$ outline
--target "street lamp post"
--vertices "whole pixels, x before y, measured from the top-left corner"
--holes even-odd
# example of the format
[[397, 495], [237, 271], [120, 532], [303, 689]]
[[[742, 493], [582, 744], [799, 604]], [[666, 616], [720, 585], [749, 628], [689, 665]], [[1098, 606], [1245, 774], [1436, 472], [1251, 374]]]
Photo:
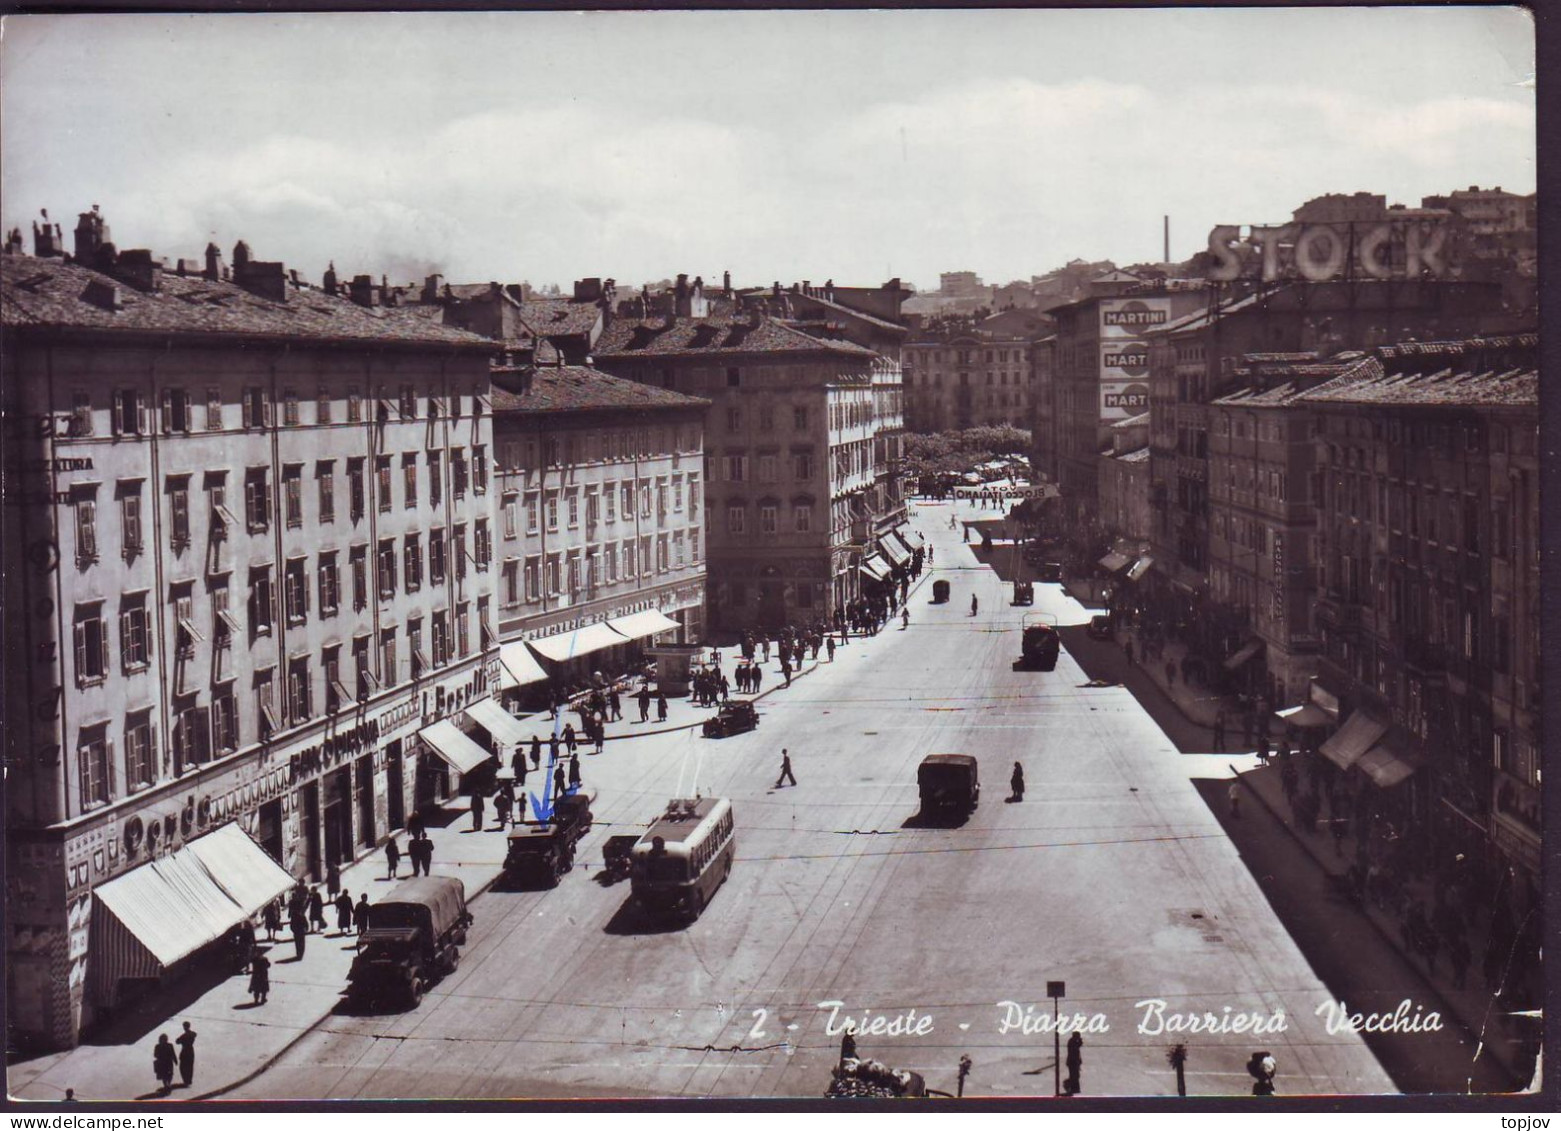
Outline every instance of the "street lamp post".
[[1054, 1098], [1062, 1095], [1060, 1071], [1061, 1061], [1061, 1050], [1059, 1024], [1059, 1002], [1065, 995], [1065, 981], [1047, 981], [1047, 995], [1053, 1000], [1054, 1006]]

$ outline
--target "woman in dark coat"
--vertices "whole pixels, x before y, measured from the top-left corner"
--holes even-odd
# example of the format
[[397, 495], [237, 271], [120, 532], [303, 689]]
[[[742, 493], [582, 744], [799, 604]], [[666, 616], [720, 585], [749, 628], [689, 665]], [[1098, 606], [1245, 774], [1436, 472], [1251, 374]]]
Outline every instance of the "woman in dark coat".
[[337, 915], [338, 933], [343, 936], [347, 935], [351, 929], [353, 916], [353, 902], [348, 891], [343, 889], [337, 896], [334, 902]]
[[159, 1082], [161, 1094], [166, 1094], [171, 1090], [176, 1061], [176, 1052], [167, 1034], [160, 1035], [153, 1054], [154, 1072]]
[[257, 952], [251, 960], [249, 990], [255, 1004], [265, 1004], [268, 998], [269, 990], [269, 971], [270, 961], [263, 952]]
[[268, 935], [268, 942], [275, 941], [276, 934], [281, 928], [282, 922], [280, 897], [265, 906], [263, 913], [263, 923]]
[[1012, 798], [1016, 801], [1022, 801], [1025, 787], [1023, 770], [1021, 764], [1016, 760], [1011, 778]]

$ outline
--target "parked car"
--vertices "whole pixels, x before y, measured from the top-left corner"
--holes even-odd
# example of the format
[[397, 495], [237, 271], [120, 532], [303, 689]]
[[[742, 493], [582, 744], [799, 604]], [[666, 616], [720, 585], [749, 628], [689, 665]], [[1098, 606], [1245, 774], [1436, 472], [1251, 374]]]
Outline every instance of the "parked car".
[[589, 797], [582, 793], [556, 798], [552, 815], [546, 823], [535, 821], [516, 823], [508, 832], [504, 872], [507, 879], [519, 883], [540, 883], [547, 887], [556, 887], [563, 874], [572, 870], [577, 842], [592, 828], [593, 819]]
[[1054, 561], [1042, 563], [1039, 570], [1039, 578], [1042, 582], [1059, 583], [1063, 582], [1063, 568], [1062, 563]]
[[1033, 604], [1033, 584], [1028, 581], [1014, 581], [1014, 604], [1026, 606]]
[[756, 729], [758, 722], [758, 714], [752, 702], [744, 700], [734, 700], [721, 705], [716, 715], [706, 720], [703, 725], [703, 735], [708, 738], [720, 738]]
[[474, 919], [466, 908], [464, 886], [460, 878], [424, 876], [403, 881], [370, 908], [367, 928], [359, 938], [359, 948], [349, 971], [348, 997], [356, 1002], [367, 1004], [396, 997], [416, 1007], [429, 985], [458, 968], [460, 946], [466, 942], [466, 930]]
[[1087, 627], [1087, 635], [1091, 638], [1101, 640], [1111, 639], [1113, 632], [1110, 614], [1101, 613], [1093, 615]]

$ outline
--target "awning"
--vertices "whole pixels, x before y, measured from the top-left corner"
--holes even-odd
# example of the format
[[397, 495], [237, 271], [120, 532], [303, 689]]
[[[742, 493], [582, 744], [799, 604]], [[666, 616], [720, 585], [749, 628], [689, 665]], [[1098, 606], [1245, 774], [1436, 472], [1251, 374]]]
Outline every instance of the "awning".
[[1130, 559], [1126, 555], [1116, 552], [1110, 552], [1099, 560], [1099, 565], [1103, 567], [1109, 572], [1116, 572], [1129, 564]]
[[1136, 582], [1154, 565], [1152, 556], [1145, 555], [1138, 558], [1129, 569], [1127, 575], [1128, 580]]
[[150, 861], [94, 890], [100, 913], [93, 913], [89, 951], [97, 1000], [112, 1005], [121, 978], [157, 978], [171, 965], [218, 939], [278, 895], [294, 886], [294, 879], [279, 866], [235, 824], [227, 824], [166, 857]]
[[1224, 668], [1228, 671], [1234, 671], [1255, 657], [1265, 646], [1264, 641], [1258, 638], [1251, 639], [1235, 653], [1224, 661]]
[[1321, 753], [1341, 769], [1347, 769], [1362, 757], [1378, 740], [1385, 731], [1387, 727], [1360, 710], [1350, 715], [1340, 730], [1323, 742], [1319, 749]]
[[529, 740], [529, 731], [524, 730], [519, 721], [490, 697], [468, 705], [464, 712], [467, 717], [487, 729], [497, 742], [513, 746]]
[[1311, 702], [1304, 704], [1285, 708], [1275, 712], [1275, 716], [1289, 725], [1300, 727], [1312, 727], [1328, 725], [1335, 721], [1333, 716], [1318, 704]]
[[1367, 774], [1379, 788], [1390, 788], [1402, 782], [1415, 772], [1418, 766], [1395, 754], [1388, 746], [1378, 745], [1367, 751], [1356, 763], [1356, 767]]
[[903, 566], [911, 560], [911, 554], [899, 541], [891, 537], [883, 537], [878, 540], [878, 545], [881, 551], [897, 566]]
[[597, 623], [529, 642], [530, 646], [545, 658], [560, 663], [616, 645], [626, 643], [625, 638], [603, 622]]
[[652, 636], [662, 632], [675, 630], [681, 627], [677, 621], [656, 610], [646, 610], [616, 618], [610, 619], [607, 623], [612, 630], [629, 639], [636, 640]]
[[546, 673], [537, 661], [524, 641], [515, 641], [501, 646], [499, 653], [501, 668], [501, 687], [517, 687], [547, 680]]
[[912, 552], [924, 548], [924, 537], [908, 526], [900, 526], [894, 531], [894, 535]]
[[451, 719], [444, 719], [420, 730], [419, 735], [437, 754], [451, 766], [463, 774], [469, 772], [489, 759], [491, 755], [468, 736]]
[[861, 563], [861, 570], [877, 580], [882, 581], [888, 577], [890, 572], [888, 565], [879, 555], [872, 555], [863, 559]]

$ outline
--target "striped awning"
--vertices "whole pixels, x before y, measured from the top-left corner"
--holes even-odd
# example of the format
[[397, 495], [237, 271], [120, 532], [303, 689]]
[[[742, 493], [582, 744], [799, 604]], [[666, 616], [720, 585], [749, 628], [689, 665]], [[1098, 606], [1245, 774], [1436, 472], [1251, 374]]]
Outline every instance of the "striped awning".
[[605, 623], [600, 622], [528, 642], [530, 646], [545, 658], [557, 662], [566, 662], [570, 659], [626, 643], [626, 638], [615, 631]]
[[148, 862], [95, 889], [89, 948], [92, 982], [96, 999], [105, 1006], [116, 1001], [118, 983], [125, 978], [157, 978], [170, 966], [225, 935], [296, 882], [237, 825], [229, 823], [168, 856]]
[[1128, 565], [1131, 559], [1125, 555], [1114, 551], [1107, 554], [1100, 559], [1098, 564], [1109, 572], [1115, 573]]
[[489, 760], [490, 754], [467, 735], [450, 719], [443, 719], [421, 730], [417, 733], [444, 761], [461, 773], [467, 773]]
[[679, 622], [654, 609], [642, 611], [611, 619], [607, 623], [610, 628], [628, 639], [635, 640], [646, 638], [663, 632], [676, 630], [680, 627]]
[[861, 570], [876, 580], [883, 581], [889, 576], [890, 570], [887, 563], [877, 555], [872, 555], [863, 559], [861, 563]]
[[1418, 769], [1417, 765], [1400, 756], [1386, 745], [1378, 745], [1367, 751], [1356, 763], [1356, 768], [1366, 773], [1379, 788], [1390, 788], [1404, 781]]
[[546, 680], [547, 675], [524, 641], [514, 641], [501, 646], [499, 654], [501, 669], [501, 688], [517, 687]]
[[923, 548], [924, 540], [922, 536], [909, 526], [901, 526], [894, 531], [894, 535], [912, 552]]
[[485, 698], [469, 705], [463, 710], [466, 717], [486, 728], [497, 742], [512, 746], [529, 740], [529, 731], [523, 730], [522, 723], [491, 698]]
[[885, 537], [878, 540], [878, 545], [883, 554], [897, 566], [903, 566], [911, 560], [911, 553], [896, 539], [892, 537]]
[[1355, 711], [1338, 731], [1321, 744], [1318, 751], [1341, 769], [1348, 769], [1376, 744], [1386, 730], [1387, 726], [1361, 711]]

